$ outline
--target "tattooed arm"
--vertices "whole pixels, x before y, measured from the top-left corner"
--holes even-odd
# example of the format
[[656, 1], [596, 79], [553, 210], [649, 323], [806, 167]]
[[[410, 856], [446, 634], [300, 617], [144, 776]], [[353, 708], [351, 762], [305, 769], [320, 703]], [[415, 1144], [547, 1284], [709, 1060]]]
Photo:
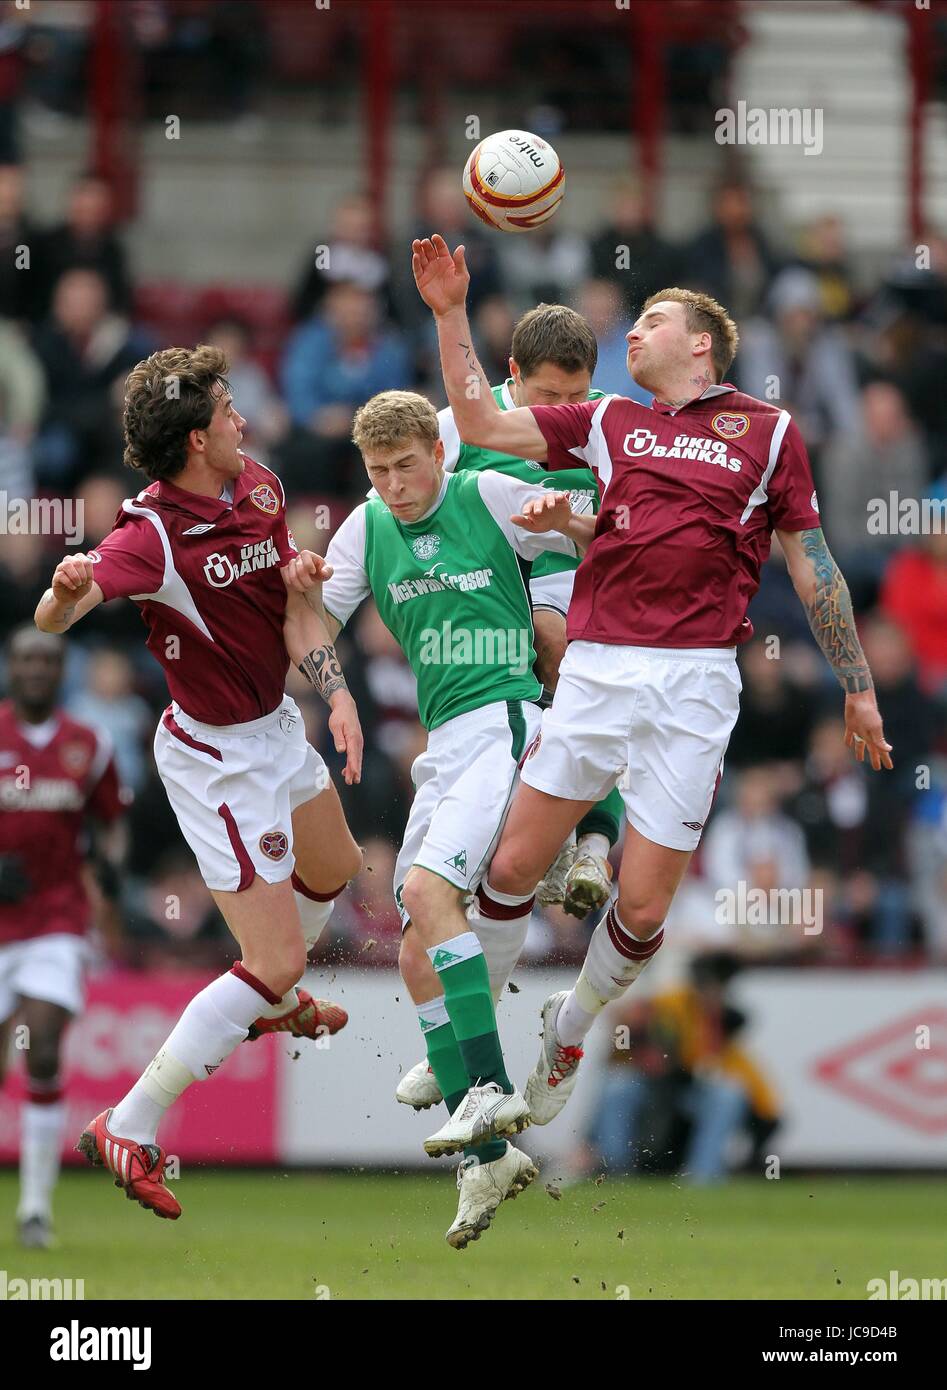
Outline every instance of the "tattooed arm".
[[814, 636], [845, 693], [845, 742], [862, 762], [867, 750], [873, 769], [892, 768], [891, 746], [885, 741], [871, 674], [858, 637], [848, 586], [828, 548], [821, 528], [815, 528], [797, 532], [776, 531], [795, 588], [804, 607]]
[[465, 306], [469, 275], [465, 264], [463, 247], [458, 247], [452, 256], [443, 238], [435, 234], [432, 238], [413, 242], [412, 266], [419, 293], [434, 313], [438, 335], [442, 372], [449, 401], [461, 441], [541, 462], [547, 458], [546, 441], [529, 408], [518, 408], [500, 412], [486, 376], [476, 357]]
[[283, 628], [285, 645], [291, 660], [330, 707], [329, 726], [337, 752], [347, 754], [342, 776], [349, 785], [360, 781], [363, 739], [355, 703], [349, 691], [333, 643], [340, 625], [326, 614], [321, 597], [321, 581], [331, 576], [331, 569], [320, 556], [304, 551], [281, 570], [287, 589], [287, 605]]
[[102, 590], [92, 578], [94, 562], [83, 554], [76, 554], [65, 558], [57, 567], [53, 575], [51, 587], [46, 591], [37, 606], [34, 617], [37, 627], [46, 632], [62, 634], [103, 599]]

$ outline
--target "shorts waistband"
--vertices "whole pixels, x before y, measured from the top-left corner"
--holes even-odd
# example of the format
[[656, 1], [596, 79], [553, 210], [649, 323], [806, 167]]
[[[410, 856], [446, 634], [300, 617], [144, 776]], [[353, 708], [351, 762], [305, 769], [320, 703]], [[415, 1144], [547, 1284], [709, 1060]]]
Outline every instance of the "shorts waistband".
[[[645, 646], [629, 644], [607, 644], [588, 641], [587, 645], [598, 648], [602, 651], [629, 652], [654, 660], [688, 660], [693, 661], [731, 663], [736, 661], [737, 646], [709, 648], [682, 648]], [[584, 639], [579, 639], [569, 646], [579, 646]]]
[[428, 749], [446, 741], [455, 742], [467, 731], [478, 729], [495, 722], [508, 722], [508, 706], [512, 704], [520, 711], [526, 711], [533, 702], [525, 700], [502, 701], [500, 700], [481, 706], [474, 710], [463, 712], [446, 721], [428, 734]]
[[219, 726], [197, 721], [180, 708], [174, 700], [169, 707], [177, 723], [189, 733], [202, 733], [214, 736], [248, 736], [263, 732], [277, 723], [282, 713], [287, 711], [301, 718], [298, 708], [290, 697], [286, 697], [274, 710], [258, 719], [243, 723]]

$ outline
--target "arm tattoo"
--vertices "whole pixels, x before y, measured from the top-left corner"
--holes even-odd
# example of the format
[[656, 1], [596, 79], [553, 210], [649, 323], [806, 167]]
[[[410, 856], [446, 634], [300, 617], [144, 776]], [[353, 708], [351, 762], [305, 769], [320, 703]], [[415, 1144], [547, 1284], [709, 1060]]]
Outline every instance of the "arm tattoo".
[[463, 349], [467, 365], [471, 373], [476, 376], [480, 385], [489, 391], [489, 384], [485, 374], [478, 360], [474, 349], [472, 343], [461, 343], [460, 345]]
[[874, 684], [857, 634], [848, 587], [827, 546], [821, 528], [802, 531], [803, 550], [814, 566], [815, 590], [812, 601], [804, 603], [812, 632], [847, 695], [870, 690]]
[[334, 646], [330, 643], [311, 651], [299, 665], [298, 669], [313, 685], [316, 690], [326, 702], [337, 690], [347, 690], [347, 684], [335, 651]]

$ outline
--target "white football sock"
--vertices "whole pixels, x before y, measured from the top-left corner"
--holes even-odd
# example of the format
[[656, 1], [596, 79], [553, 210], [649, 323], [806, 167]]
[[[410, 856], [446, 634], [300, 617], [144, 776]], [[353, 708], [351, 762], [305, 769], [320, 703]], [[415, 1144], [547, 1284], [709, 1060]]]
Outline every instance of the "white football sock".
[[[164, 1045], [129, 1092], [112, 1111], [107, 1125], [112, 1133], [144, 1144], [156, 1142], [157, 1126], [165, 1111], [192, 1082], [210, 1076], [246, 1037], [250, 1026], [272, 1001], [231, 971], [215, 980], [192, 999]], [[284, 1012], [282, 999], [277, 1006]]]
[[[522, 952], [528, 931], [534, 899], [532, 894], [525, 898], [499, 894], [483, 883], [479, 888], [471, 910], [470, 923], [482, 945], [494, 998], [497, 1002]], [[519, 909], [519, 915], [507, 915]]]
[[612, 904], [593, 933], [582, 969], [573, 990], [561, 1006], [556, 1024], [556, 1032], [561, 1043], [567, 1046], [579, 1046], [598, 1015], [608, 1003], [621, 997], [661, 946], [664, 934], [663, 927], [654, 935], [646, 940], [638, 938], [621, 923], [616, 908]]
[[334, 909], [335, 898], [325, 901], [320, 901], [294, 889], [294, 895], [302, 926], [308, 952], [318, 942]]
[[581, 835], [577, 842], [577, 858], [583, 855], [591, 855], [598, 858], [607, 859], [611, 848], [608, 838], [599, 832], [591, 832]]
[[45, 1104], [37, 1104], [25, 1101], [21, 1109], [20, 1191], [17, 1219], [24, 1220], [36, 1215], [50, 1218], [53, 1190], [59, 1173], [62, 1137], [66, 1114], [65, 1104], [61, 1101]]

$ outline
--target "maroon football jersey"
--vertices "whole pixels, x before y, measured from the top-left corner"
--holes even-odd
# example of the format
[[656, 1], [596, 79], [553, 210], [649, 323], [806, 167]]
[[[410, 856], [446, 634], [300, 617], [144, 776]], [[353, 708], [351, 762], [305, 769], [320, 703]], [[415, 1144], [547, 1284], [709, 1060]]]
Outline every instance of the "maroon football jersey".
[[121, 788], [109, 741], [99, 732], [58, 711], [54, 717], [51, 737], [39, 748], [29, 741], [10, 701], [0, 703], [0, 854], [17, 855], [30, 888], [25, 898], [14, 904], [0, 903], [0, 944], [53, 933], [83, 934], [89, 925], [89, 906], [80, 872], [83, 861], [83, 829], [88, 816], [107, 823], [122, 815], [130, 798]]
[[702, 396], [677, 410], [656, 401], [649, 408], [619, 395], [577, 404], [531, 407], [548, 446], [547, 469], [566, 469], [585, 461], [595, 472], [603, 496], [592, 543], [577, 571], [568, 617], [567, 637], [603, 643], [682, 648], [725, 647], [744, 642], [753, 634], [746, 608], [759, 587], [761, 567], [769, 553], [773, 529], [795, 531], [821, 526], [810, 466], [801, 434], [787, 411], [722, 385], [709, 387]]
[[280, 481], [270, 470], [245, 456], [245, 469], [233, 484], [233, 503], [196, 495], [165, 481], [154, 483], [124, 504], [112, 532], [89, 554], [105, 600], [126, 596], [138, 604], [148, 630], [147, 645], [162, 666], [171, 696], [190, 717], [215, 725], [244, 723], [266, 715], [282, 702], [289, 661], [282, 634], [287, 594], [279, 569], [298, 553], [285, 523], [285, 499]]

